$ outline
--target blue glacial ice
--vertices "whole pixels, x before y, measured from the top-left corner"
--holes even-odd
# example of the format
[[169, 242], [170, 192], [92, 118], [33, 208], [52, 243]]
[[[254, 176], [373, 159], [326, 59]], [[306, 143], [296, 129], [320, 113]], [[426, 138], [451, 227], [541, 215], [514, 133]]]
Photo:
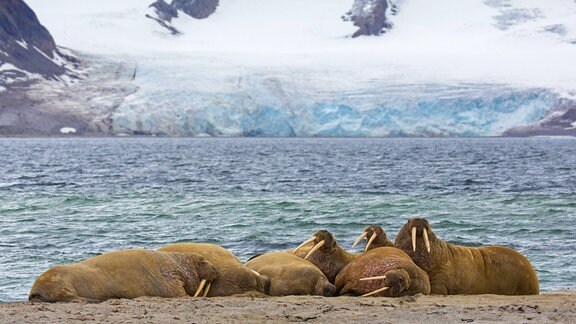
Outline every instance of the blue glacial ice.
[[540, 119], [556, 106], [559, 99], [558, 95], [549, 90], [536, 88], [516, 88], [487, 83], [457, 83], [449, 84], [403, 83], [395, 84], [374, 80], [354, 89], [331, 88], [320, 81], [318, 88], [311, 87], [309, 83], [293, 77], [245, 76], [205, 78], [182, 74], [164, 75], [145, 71], [140, 75], [138, 92], [128, 98], [112, 116], [114, 133], [180, 136], [237, 136], [290, 137], [294, 136], [317, 137], [443, 136], [496, 136], [513, 127], [530, 124]]

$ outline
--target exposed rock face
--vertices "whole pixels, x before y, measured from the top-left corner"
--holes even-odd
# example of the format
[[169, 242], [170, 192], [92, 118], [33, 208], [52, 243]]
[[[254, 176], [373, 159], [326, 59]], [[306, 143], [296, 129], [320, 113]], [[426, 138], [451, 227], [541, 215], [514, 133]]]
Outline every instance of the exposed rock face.
[[[63, 111], [53, 107], [60, 107], [66, 98], [71, 96], [66, 93], [73, 82], [62, 82], [65, 77], [67, 81], [79, 78], [76, 70], [81, 63], [70, 54], [65, 54], [66, 50], [59, 49], [49, 32], [39, 21], [33, 10], [22, 0], [0, 0], [0, 136], [9, 135], [49, 135], [60, 134], [62, 128], [82, 131], [87, 129], [89, 125], [85, 118], [71, 111]], [[59, 96], [52, 106], [46, 105], [46, 96], [34, 97], [35, 89], [45, 84], [55, 86], [46, 92]]]
[[576, 136], [576, 103], [574, 102], [561, 104], [561, 108], [556, 110], [535, 124], [526, 126], [518, 127], [506, 131], [503, 135], [506, 136], [520, 137], [529, 136]]
[[219, 0], [174, 0], [169, 4], [163, 0], [157, 0], [148, 7], [154, 8], [155, 15], [146, 15], [146, 17], [155, 20], [163, 27], [169, 30], [173, 35], [180, 34], [180, 31], [171, 25], [172, 19], [179, 16], [178, 12], [180, 11], [196, 19], [205, 19], [214, 13], [219, 4]]
[[391, 27], [391, 25], [386, 17], [386, 11], [389, 7], [388, 0], [355, 0], [352, 9], [348, 12], [342, 18], [347, 21], [351, 21], [359, 28], [352, 36], [353, 38], [364, 35], [380, 35], [387, 29]]
[[219, 0], [172, 0], [172, 6], [177, 9], [185, 13], [194, 18], [199, 19], [203, 19], [209, 17], [213, 13], [214, 13], [219, 4]]
[[167, 3], [163, 0], [158, 0], [155, 2], [148, 6], [154, 8], [158, 18], [164, 21], [171, 22], [172, 19], [178, 17], [178, 9], [173, 6]]
[[[0, 83], [5, 82], [11, 76], [16, 77], [20, 77], [27, 72], [38, 74], [47, 79], [52, 79], [56, 76], [63, 74], [67, 71], [62, 61], [62, 55], [58, 50], [53, 38], [45, 27], [41, 25], [34, 12], [21, 0], [2, 0], [0, 3], [0, 65], [5, 64], [4, 68], [0, 68]], [[11, 70], [9, 64], [17, 68]]]

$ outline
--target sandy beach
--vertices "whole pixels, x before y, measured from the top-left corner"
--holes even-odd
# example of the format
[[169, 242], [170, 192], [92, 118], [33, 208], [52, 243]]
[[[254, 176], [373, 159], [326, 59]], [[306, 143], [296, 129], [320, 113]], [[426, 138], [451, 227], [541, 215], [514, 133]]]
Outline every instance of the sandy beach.
[[549, 292], [534, 296], [461, 295], [457, 296], [418, 296], [397, 298], [321, 297], [304, 296], [270, 297], [251, 295], [229, 297], [165, 299], [161, 298], [140, 298], [132, 300], [111, 300], [100, 303], [42, 303], [20, 302], [0, 304], [0, 323], [41, 323], [84, 322], [109, 323], [202, 323], [261, 322], [372, 323], [489, 323], [496, 322], [519, 323], [542, 323], [546, 322], [569, 323], [576, 323], [576, 292], [569, 291]]

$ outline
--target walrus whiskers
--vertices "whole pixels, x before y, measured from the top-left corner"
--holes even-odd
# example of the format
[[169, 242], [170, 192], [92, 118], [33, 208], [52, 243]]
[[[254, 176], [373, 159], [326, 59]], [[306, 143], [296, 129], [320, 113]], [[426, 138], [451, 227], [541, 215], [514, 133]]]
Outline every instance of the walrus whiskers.
[[363, 232], [354, 242], [352, 246], [353, 249], [361, 240], [366, 238], [368, 234], [367, 232]]
[[368, 251], [369, 247], [374, 240], [377, 236], [376, 232], [375, 234], [374, 232], [368, 241], [365, 247], [364, 252]]
[[378, 289], [369, 293], [362, 295], [360, 296], [362, 297], [366, 297], [382, 292], [387, 290], [391, 288], [389, 287], [384, 287], [379, 289]]
[[200, 294], [206, 283], [206, 279], [202, 279], [198, 288], [194, 295], [194, 297], [198, 297], [199, 293]]
[[412, 239], [412, 244], [413, 252], [417, 251], [416, 250], [416, 229], [417, 231], [416, 227], [412, 227], [411, 229]]
[[207, 296], [209, 291], [211, 287], [212, 282], [210, 282], [206, 287], [203, 294], [203, 297], [206, 297]]
[[323, 240], [314, 245], [314, 246], [308, 253], [305, 257], [304, 259], [307, 260], [310, 255], [311, 255], [319, 249], [325, 244], [325, 241]]
[[292, 253], [294, 253], [307, 244], [314, 241], [316, 238], [316, 236], [312, 236], [312, 237], [308, 239], [301, 244], [292, 251]]
[[376, 280], [381, 279], [386, 279], [386, 275], [382, 275], [382, 276], [369, 277], [361, 278], [360, 277], [359, 281]]
[[428, 235], [427, 230], [425, 227], [423, 230], [423, 236], [427, 251], [429, 253], [431, 252], [431, 248]]

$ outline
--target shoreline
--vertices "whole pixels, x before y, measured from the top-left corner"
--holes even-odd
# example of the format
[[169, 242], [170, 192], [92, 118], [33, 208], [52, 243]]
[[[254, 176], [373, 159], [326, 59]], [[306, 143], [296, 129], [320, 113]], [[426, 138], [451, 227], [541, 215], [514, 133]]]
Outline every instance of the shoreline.
[[397, 298], [373, 297], [366, 298], [356, 297], [334, 297], [300, 296], [272, 297], [259, 294], [248, 294], [240, 296], [201, 298], [169, 298], [147, 297], [132, 299], [109, 300], [99, 303], [44, 303], [23, 301], [17, 302], [0, 303], [0, 323], [26, 323], [35, 322], [52, 323], [89, 321], [98, 323], [131, 322], [173, 323], [178, 322], [212, 323], [249, 322], [314, 322], [321, 323], [334, 321], [341, 322], [412, 323], [426, 321], [432, 323], [449, 323], [528, 322], [540, 323], [545, 322], [576, 323], [576, 292], [570, 290], [543, 292], [539, 295], [525, 296], [478, 295], [425, 296], [420, 295]]

